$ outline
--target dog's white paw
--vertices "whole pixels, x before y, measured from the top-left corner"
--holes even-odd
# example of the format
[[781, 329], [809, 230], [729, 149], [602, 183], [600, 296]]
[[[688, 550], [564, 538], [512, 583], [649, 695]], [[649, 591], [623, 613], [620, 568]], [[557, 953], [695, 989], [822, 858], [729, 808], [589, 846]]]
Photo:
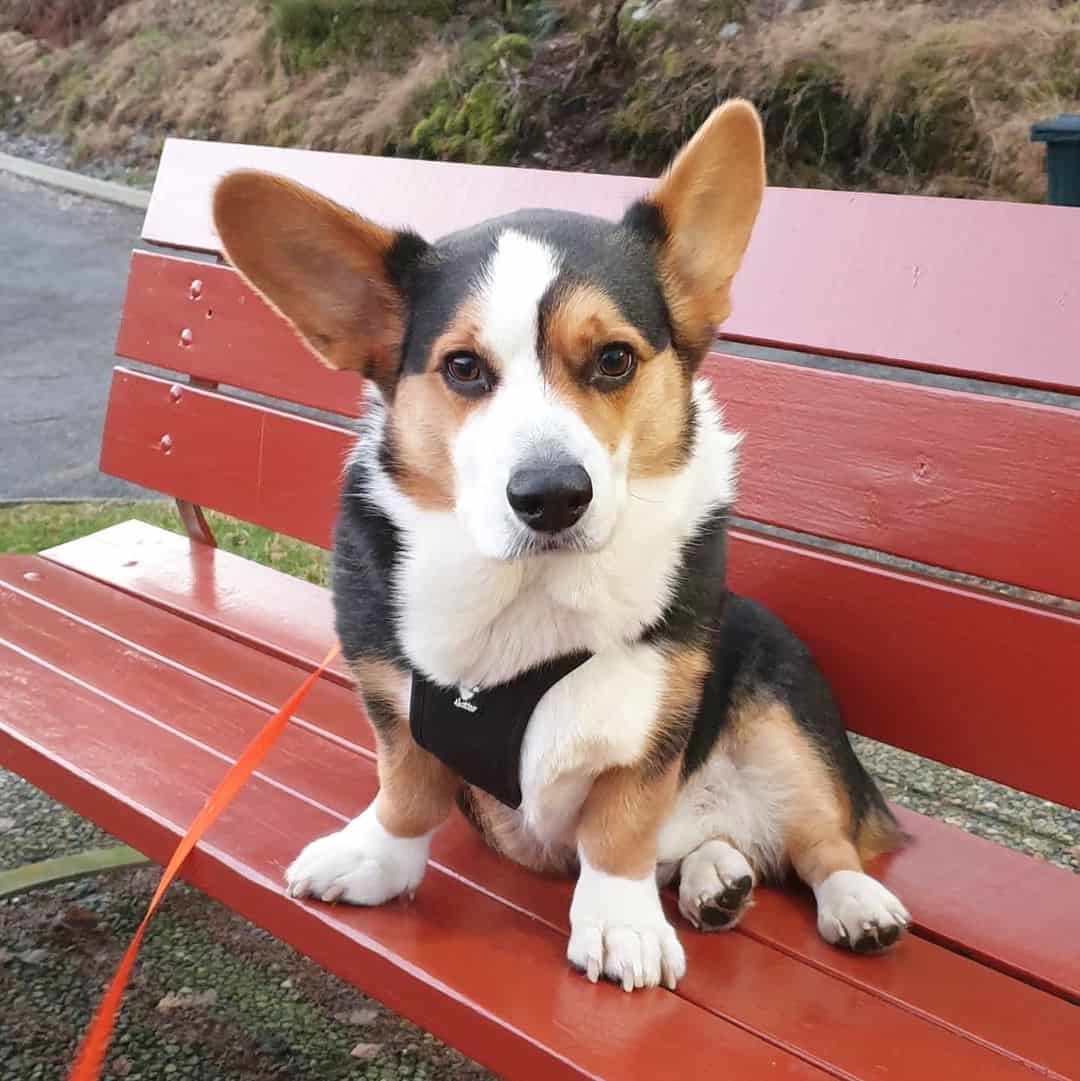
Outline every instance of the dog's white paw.
[[735, 925], [750, 904], [754, 882], [753, 870], [743, 855], [724, 840], [710, 840], [683, 858], [680, 873], [679, 908], [683, 916], [697, 928], [704, 931], [728, 929]]
[[570, 962], [595, 983], [601, 975], [629, 990], [662, 985], [674, 990], [685, 971], [685, 956], [676, 934], [663, 913], [654, 875], [637, 880], [618, 877], [593, 869], [582, 858], [582, 870], [574, 893], [570, 914], [571, 932], [567, 955]]
[[365, 812], [341, 830], [318, 839], [307, 845], [285, 873], [289, 895], [296, 898], [311, 896], [327, 902], [343, 901], [352, 904], [370, 906], [382, 904], [402, 894], [412, 895], [421, 881], [427, 864], [431, 835], [417, 838], [398, 838], [388, 833], [378, 821], [373, 803]]
[[833, 873], [814, 890], [817, 906], [819, 932], [826, 941], [862, 953], [879, 952], [895, 944], [910, 923], [910, 915], [902, 903], [878, 881], [861, 872], [842, 870]]

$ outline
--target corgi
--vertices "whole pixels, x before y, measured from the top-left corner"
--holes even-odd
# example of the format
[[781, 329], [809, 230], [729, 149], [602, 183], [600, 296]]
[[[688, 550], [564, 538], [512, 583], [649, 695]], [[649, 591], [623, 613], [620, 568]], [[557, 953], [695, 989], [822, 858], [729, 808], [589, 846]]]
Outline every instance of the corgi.
[[677, 881], [679, 912], [702, 932], [734, 927], [751, 902], [754, 885], [794, 871], [815, 893], [819, 932], [830, 943], [867, 953], [893, 946], [910, 922], [904, 904], [862, 869], [866, 860], [903, 842], [902, 834], [875, 784], [856, 758], [827, 685], [805, 647], [775, 616], [725, 587], [725, 527], [734, 502], [737, 444], [698, 369], [730, 307], [730, 286], [749, 242], [765, 186], [763, 133], [755, 108], [738, 99], [717, 107], [648, 195], [615, 221], [553, 210], [521, 210], [432, 241], [377, 225], [286, 179], [248, 170], [228, 174], [214, 191], [214, 218], [228, 260], [324, 363], [365, 377], [365, 413], [346, 470], [333, 548], [332, 579], [337, 632], [375, 732], [380, 790], [373, 803], [342, 830], [307, 844], [286, 872], [291, 896], [378, 906], [421, 886], [433, 834], [458, 805], [493, 849], [535, 871], [575, 874], [567, 959], [592, 981], [605, 977], [627, 989], [676, 986], [685, 971], [684, 949], [661, 904], [659, 889]]

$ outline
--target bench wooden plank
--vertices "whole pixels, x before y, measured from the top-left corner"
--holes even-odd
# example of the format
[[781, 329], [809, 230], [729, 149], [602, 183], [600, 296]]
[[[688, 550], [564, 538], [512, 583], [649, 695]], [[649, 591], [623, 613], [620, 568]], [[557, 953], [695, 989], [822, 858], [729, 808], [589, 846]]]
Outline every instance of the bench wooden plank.
[[[1080, 781], [1073, 764], [1080, 758], [1080, 729], [1061, 705], [1073, 701], [1075, 657], [1080, 654], [1080, 619], [734, 530], [730, 538], [731, 588], [769, 604], [806, 641], [821, 662], [853, 730], [1068, 805], [1080, 807]], [[346, 431], [190, 388], [178, 395], [165, 380], [123, 370], [116, 372], [103, 441], [102, 469], [138, 483], [327, 547], [341, 468], [350, 440]], [[1024, 737], [1018, 738], [1017, 717], [1025, 719]], [[968, 725], [979, 717], [977, 740]], [[170, 435], [169, 447], [162, 445], [162, 431]]]
[[1080, 598], [1080, 566], [1076, 540], [1080, 531], [1080, 411], [777, 363], [713, 354], [705, 365], [729, 427], [746, 433], [740, 451], [737, 510], [744, 517], [1059, 596]]
[[[358, 416], [362, 387], [357, 373], [334, 371], [320, 364], [300, 343], [288, 324], [251, 291], [231, 268], [141, 251], [133, 252], [116, 346], [118, 356], [191, 375], [199, 379], [238, 387], [271, 397], [349, 416]], [[190, 342], [180, 339], [184, 330], [190, 331]], [[200, 287], [193, 296], [192, 284], [198, 280]]]
[[[917, 925], [929, 935], [991, 960], [995, 965], [1080, 1002], [1080, 956], [1062, 943], [1080, 942], [1080, 905], [1076, 904], [1077, 882], [1073, 876], [926, 818], [900, 810], [905, 825], [917, 843], [876, 870], [901, 896], [920, 901], [914, 906]], [[163, 607], [313, 668], [330, 641], [332, 624], [323, 590], [222, 552], [191, 544], [188, 540], [138, 523], [129, 523], [52, 550], [51, 558]], [[808, 921], [772, 931], [755, 909], [746, 922], [747, 931], [773, 934], [771, 941], [864, 986], [893, 970], [876, 967], [819, 944]], [[317, 702], [313, 694], [310, 716], [335, 737], [356, 747], [370, 746], [370, 736], [346, 698]], [[32, 585], [35, 593], [52, 587], [54, 601], [79, 595], [78, 585], [66, 577], [52, 586], [47, 578]], [[918, 989], [918, 974], [903, 979], [891, 975], [879, 991], [897, 995], [907, 979]], [[230, 602], [237, 594], [259, 599], [258, 607], [238, 607]], [[225, 669], [214, 669], [211, 677], [236, 685], [225, 660]], [[130, 596], [125, 592], [116, 599], [115, 619]], [[215, 583], [213, 589], [192, 590], [191, 582]], [[214, 608], [214, 590], [222, 596], [221, 610]], [[178, 573], [186, 563], [202, 568]], [[284, 683], [274, 686], [275, 693], [288, 692]], [[977, 911], [972, 909], [971, 896], [980, 897]], [[946, 879], [942, 867], [957, 868]], [[132, 566], [131, 552], [138, 551], [137, 566]], [[934, 986], [950, 987], [944, 976]], [[979, 1014], [963, 1023], [976, 1024]], [[909, 1000], [919, 1001], [909, 989]]]
[[1080, 620], [1057, 613], [742, 531], [732, 531], [729, 550], [731, 588], [769, 605], [813, 651], [831, 685], [851, 730], [1073, 807], [1080, 807], [1080, 779], [1074, 765], [1080, 758], [1080, 727], [1075, 722], [1075, 664], [1080, 652]]
[[[723, 332], [733, 338], [1074, 391], [1080, 388], [1080, 293], [1071, 285], [1080, 279], [1080, 218], [1068, 208], [860, 193], [769, 188], [744, 266], [734, 284], [734, 311]], [[171, 139], [165, 144], [142, 234], [150, 242], [205, 251], [219, 248], [210, 217], [210, 193], [219, 176], [237, 167], [255, 167], [290, 176], [387, 225], [410, 225], [431, 238], [519, 207], [549, 206], [613, 217], [652, 183], [638, 178], [440, 163]], [[451, 199], [432, 198], [433, 191], [454, 191]]]
[[[1080, 530], [1080, 411], [713, 353], [703, 369], [725, 409], [728, 426], [747, 434], [740, 458], [738, 509], [745, 517], [1044, 592], [1080, 598], [1080, 560], [1076, 560], [1074, 538]], [[279, 316], [242, 284], [234, 270], [138, 251], [134, 253], [116, 351], [128, 359], [175, 368], [196, 377], [351, 416], [358, 414], [361, 386], [353, 373], [333, 373], [314, 360]], [[191, 280], [203, 282], [198, 300], [191, 300]], [[192, 328], [191, 344], [179, 344], [183, 328]]]
[[[949, 1074], [983, 1063], [992, 1075], [1011, 1076], [1013, 1064], [1005, 1068], [968, 1040], [958, 1042], [944, 1030], [905, 1011], [897, 1017], [894, 1006], [844, 984], [833, 988], [823, 972], [803, 965], [751, 938], [684, 935], [693, 967], [684, 993], [702, 1006], [814, 1061], [823, 1061], [856, 1076], [887, 1068], [890, 1076], [920, 1079], [923, 1075], [908, 1054], [917, 1045]], [[43, 613], [31, 598], [17, 595], [18, 585], [5, 602], [19, 627], [18, 644], [36, 657], [86, 681], [111, 699], [123, 695], [127, 705], [231, 759], [259, 721], [245, 717], [251, 708], [244, 702], [222, 703], [221, 692], [210, 684], [192, 681], [185, 671], [160, 662], [128, 641], [106, 640], [84, 617], [76, 624], [54, 609]], [[371, 797], [377, 785], [372, 755], [359, 756], [334, 744], [315, 745], [312, 732], [290, 729], [264, 770], [287, 789], [346, 818]], [[567, 884], [547, 882], [516, 872], [516, 880], [527, 895], [521, 909], [566, 933]], [[473, 864], [466, 878], [491, 892], [491, 872], [503, 875], [506, 865], [489, 854], [459, 818], [445, 833]], [[269, 671], [286, 667], [246, 649], [238, 665], [236, 643], [226, 641], [233, 669], [257, 686]], [[992, 1000], [1000, 1011], [1002, 988], [1015, 1009], [1029, 997], [1064, 1010], [1069, 1008], [992, 973], [997, 990]], [[806, 1032], [801, 1020], [817, 1002], [829, 1001], [830, 1022]], [[207, 659], [216, 646], [205, 643], [206, 633], [189, 625], [185, 645]], [[129, 600], [122, 610], [130, 635], [144, 632]], [[969, 999], [986, 997], [974, 968], [975, 980], [967, 985]], [[1065, 1053], [1080, 1066], [1080, 1041]], [[458, 860], [450, 861], [450, 872], [459, 877], [463, 869]], [[883, 1044], [879, 1034], [887, 1028], [894, 1038]], [[176, 618], [155, 611], [158, 624]], [[920, 944], [925, 952], [942, 952], [936, 947]], [[103, 622], [111, 631], [113, 610]], [[782, 985], [783, 996], [769, 992]]]
[[[493, 1069], [512, 1076], [574, 1077], [661, 1076], [673, 1057], [704, 1077], [720, 1055], [744, 1076], [820, 1077], [816, 1069], [671, 994], [657, 993], [647, 1010], [614, 988], [592, 986], [565, 968], [563, 936], [436, 869], [414, 905], [365, 910], [296, 903], [283, 896], [279, 869], [295, 852], [296, 838], [332, 830], [340, 819], [257, 777], [248, 784], [186, 867], [185, 876], [193, 883]], [[0, 669], [17, 692], [0, 700], [0, 754], [4, 763], [162, 863], [224, 769], [221, 759], [37, 660], [23, 648], [1, 642]]]
[[[238, 401], [136, 372], [116, 368], [108, 404], [100, 458], [101, 470], [139, 484], [329, 548], [342, 467], [351, 437], [345, 429]], [[304, 494], [315, 485], [321, 486], [320, 500]]]

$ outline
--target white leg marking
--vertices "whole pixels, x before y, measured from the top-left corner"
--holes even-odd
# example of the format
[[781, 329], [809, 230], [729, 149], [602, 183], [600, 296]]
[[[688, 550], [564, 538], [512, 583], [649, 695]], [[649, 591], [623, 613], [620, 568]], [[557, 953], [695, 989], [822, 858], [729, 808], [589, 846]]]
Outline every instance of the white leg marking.
[[570, 912], [571, 932], [567, 956], [572, 964], [583, 971], [593, 983], [602, 975], [627, 990], [663, 985], [673, 990], [685, 971], [685, 955], [674, 930], [664, 916], [653, 872], [638, 880], [610, 875], [591, 867], [582, 854], [580, 875], [575, 889]]
[[691, 853], [682, 861], [679, 897], [679, 908], [684, 917], [700, 930], [719, 930], [733, 927], [749, 905], [754, 884], [753, 870], [742, 854], [725, 841], [716, 839], [705, 843]]
[[857, 952], [872, 952], [886, 948], [896, 942], [910, 922], [910, 916], [904, 905], [880, 883], [864, 873], [841, 869], [829, 875], [814, 891], [817, 904], [819, 933], [831, 944], [845, 946]]
[[287, 891], [294, 897], [313, 896], [327, 902], [342, 901], [353, 904], [369, 906], [378, 905], [402, 894], [413, 895], [424, 874], [433, 832], [417, 838], [399, 838], [392, 835], [377, 821], [374, 802], [359, 816], [339, 831], [320, 838], [306, 846], [286, 872]]

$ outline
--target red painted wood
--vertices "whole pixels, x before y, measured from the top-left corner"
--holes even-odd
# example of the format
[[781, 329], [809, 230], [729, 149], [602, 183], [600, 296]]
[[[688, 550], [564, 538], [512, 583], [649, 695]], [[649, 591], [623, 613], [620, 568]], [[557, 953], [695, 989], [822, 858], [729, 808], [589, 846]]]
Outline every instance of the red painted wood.
[[831, 685], [851, 730], [1073, 807], [1080, 807], [1080, 777], [1074, 765], [1080, 758], [1080, 708], [1075, 693], [1076, 660], [1080, 655], [1080, 619], [738, 531], [731, 531], [729, 579], [734, 590], [767, 604], [810, 646]]
[[[707, 1076], [718, 1056], [742, 1076], [820, 1077], [819, 1071], [673, 995], [660, 992], [644, 1003], [609, 987], [592, 987], [565, 966], [563, 936], [435, 869], [415, 903], [368, 910], [300, 904], [283, 896], [279, 870], [295, 852], [296, 840], [335, 828], [340, 819], [254, 777], [187, 865], [184, 876], [200, 888], [506, 1077], [594, 1078], [661, 1076], [675, 1058], [693, 1076]], [[0, 700], [0, 753], [4, 764], [162, 862], [224, 768], [222, 761], [5, 645], [0, 645], [0, 668], [16, 691]], [[117, 754], [124, 745], [143, 753]]]
[[[770, 188], [734, 293], [734, 312], [723, 330], [730, 337], [1074, 391], [1080, 387], [1080, 292], [1080, 217], [1067, 208], [976, 201]], [[615, 217], [652, 182], [633, 178], [425, 162], [169, 139], [165, 145], [143, 231], [147, 241], [214, 252], [219, 245], [210, 221], [210, 193], [219, 176], [237, 167], [257, 167], [295, 178], [388, 225], [410, 225], [431, 238], [509, 210], [532, 206], [550, 206]], [[431, 198], [434, 191], [453, 191], [453, 199]]]
[[[336, 512], [336, 495], [350, 436], [344, 429], [229, 399], [218, 394], [117, 368], [109, 400], [100, 459], [101, 470], [133, 482], [326, 547]], [[312, 500], [312, 490], [319, 491], [321, 498]]]
[[1080, 598], [1080, 566], [1076, 540], [1080, 532], [1080, 411], [716, 354], [704, 367], [730, 427], [746, 434], [739, 453], [737, 512], [745, 517], [1060, 596]]
[[[1080, 561], [1075, 558], [1073, 538], [1080, 528], [1080, 411], [714, 354], [705, 367], [731, 427], [747, 433], [741, 452], [739, 513], [751, 518], [1050, 593], [1080, 598]], [[227, 268], [135, 252], [117, 347], [120, 355], [302, 404], [356, 416], [360, 390], [353, 374], [332, 373], [316, 362], [281, 320]], [[189, 347], [180, 347], [178, 327], [212, 304], [215, 317], [200, 324]], [[190, 282], [201, 274], [198, 301], [190, 298]]]
[[[770, 605], [808, 643], [823, 665], [853, 730], [1071, 806], [1080, 806], [1080, 780], [1072, 764], [1080, 758], [1080, 725], [1075, 723], [1074, 666], [1080, 651], [1080, 620], [798, 547], [732, 533], [730, 566], [732, 587]], [[107, 420], [101, 467], [128, 479], [324, 545], [329, 543], [332, 502], [348, 440], [343, 431], [196, 391], [186, 391], [179, 404], [171, 400], [166, 382], [133, 373], [117, 372]], [[171, 451], [151, 450], [165, 425], [172, 434]], [[1024, 718], [1025, 738], [1017, 740], [1017, 718]]]
[[[1080, 884], [1074, 876], [920, 816], [900, 811], [917, 843], [879, 867], [884, 881], [906, 899], [924, 933], [990, 960], [993, 964], [1080, 1001], [1080, 958], [1065, 943], [1080, 942]], [[121, 621], [132, 594], [307, 667], [314, 667], [330, 642], [332, 622], [324, 591], [222, 552], [210, 552], [177, 536], [137, 523], [128, 523], [52, 550], [49, 558], [64, 565], [55, 571], [67, 575], [56, 582], [46, 573], [33, 588], [34, 594], [71, 607], [89, 589], [87, 606], [100, 605], [95, 582], [82, 587], [63, 569], [68, 567], [126, 591], [114, 599], [109, 620]], [[341, 742], [371, 748], [366, 726], [356, 725], [347, 697], [317, 701], [315, 693], [302, 715]], [[884, 971], [827, 948], [812, 957], [845, 978], [869, 979]], [[237, 688], [239, 665], [224, 649], [204, 676]], [[288, 691], [286, 682], [278, 684], [248, 684], [242, 692], [252, 699], [273, 695], [266, 708]], [[797, 928], [775, 942], [808, 957], [806, 930]], [[180, 647], [176, 634], [146, 644], [173, 656]], [[191, 590], [191, 581], [213, 580], [214, 590]], [[148, 614], [131, 617], [140, 625], [154, 626]], [[497, 885], [500, 892], [514, 889], [512, 877]], [[757, 911], [748, 917], [747, 928], [759, 928]], [[194, 560], [200, 569], [184, 573], [181, 568]], [[527, 904], [527, 894], [515, 896], [515, 903]]]
[[[52, 560], [105, 581], [118, 588], [256, 646], [260, 650], [314, 668], [330, 646], [333, 623], [332, 605], [329, 591], [281, 573], [267, 579], [266, 568], [223, 551], [192, 543], [187, 538], [132, 520], [55, 547], [44, 553]], [[330, 674], [343, 683], [349, 683], [348, 668], [340, 658], [331, 663]]]
[[[282, 318], [272, 311], [230, 268], [140, 251], [133, 252], [116, 347], [118, 356], [331, 412], [355, 416], [359, 408], [362, 386], [356, 373], [333, 371], [320, 364], [300, 342]], [[187, 329], [187, 340], [180, 336]]]
[[[686, 995], [713, 1011], [765, 1035], [774, 1042], [859, 1077], [884, 1069], [893, 1077], [923, 1078], [922, 1065], [909, 1056], [914, 1045], [949, 1075], [975, 1068], [988, 1069], [991, 1076], [1012, 1076], [1014, 1068], [942, 1029], [848, 985], [832, 985], [824, 974], [749, 938], [687, 935], [691, 966]], [[47, 580], [55, 592], [54, 578], [68, 573], [52, 567], [36, 583], [19, 582], [21, 564], [14, 567], [15, 589], [0, 597], [23, 651], [92, 685], [99, 693], [117, 699], [205, 746], [234, 758], [259, 720], [244, 703], [224, 703], [217, 688], [191, 679], [189, 674], [138, 649], [131, 642], [104, 637], [80, 614], [79, 623], [34, 602]], [[349, 817], [373, 795], [376, 783], [373, 762], [332, 744], [317, 744], [312, 734], [292, 727], [262, 771], [300, 795]], [[968, 1006], [985, 998], [999, 1014], [1010, 1001], [1014, 1010], [1029, 1008], [1043, 1037], [1073, 1012], [1063, 1004], [963, 960]], [[190, 625], [172, 636], [194, 665], [227, 659], [230, 672], [258, 689], [268, 673], [286, 667], [226, 640], [228, 658], [217, 658], [218, 637]], [[474, 882], [484, 891], [503, 892], [491, 876], [505, 877], [507, 865], [490, 854], [459, 818], [447, 832], [450, 873]], [[565, 933], [568, 898], [566, 886], [514, 872], [526, 911]], [[129, 633], [143, 637], [145, 608], [117, 594], [96, 614], [108, 629], [117, 614], [127, 623]], [[1080, 1065], [1080, 1034], [1064, 1039], [1049, 1057], [1041, 1054], [1033, 1061], [1051, 1067]], [[84, 603], [103, 588], [83, 579], [73, 589]], [[177, 623], [176, 618], [150, 608], [151, 624]], [[920, 942], [924, 955], [952, 956]], [[892, 1041], [879, 1040], [883, 1025], [894, 1035]], [[808, 1026], [806, 1018], [818, 1014], [822, 1023]], [[340, 688], [327, 687], [330, 694], [345, 695]], [[786, 989], [781, 997], [772, 992], [779, 985]], [[1020, 1038], [1031, 1043], [1032, 1031]]]

